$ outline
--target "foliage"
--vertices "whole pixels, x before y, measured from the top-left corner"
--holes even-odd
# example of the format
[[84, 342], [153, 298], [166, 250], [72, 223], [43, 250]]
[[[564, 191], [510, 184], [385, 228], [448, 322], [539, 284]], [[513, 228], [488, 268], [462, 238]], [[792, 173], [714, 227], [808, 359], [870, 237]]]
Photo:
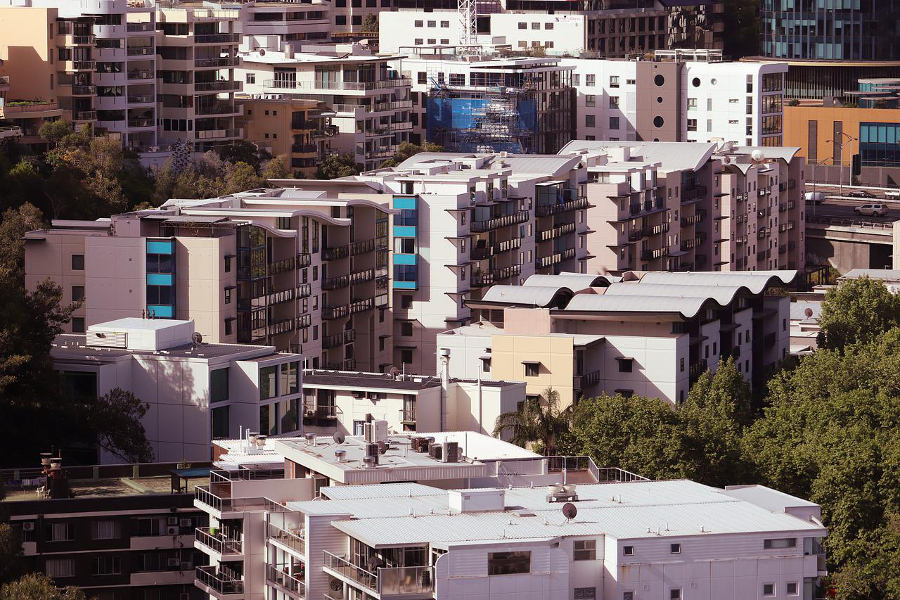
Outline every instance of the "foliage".
[[61, 589], [57, 588], [52, 579], [41, 573], [33, 573], [25, 575], [13, 582], [3, 585], [0, 589], [0, 600], [85, 600], [86, 596], [78, 587], [70, 586]]
[[270, 153], [263, 149], [258, 148], [255, 144], [245, 140], [236, 140], [229, 144], [219, 149], [218, 154], [222, 161], [234, 164], [241, 162], [251, 165], [256, 171], [260, 170], [264, 162], [272, 158]]
[[318, 165], [315, 177], [318, 179], [330, 180], [342, 177], [357, 175], [363, 170], [363, 165], [356, 163], [352, 154], [333, 154], [328, 156]]
[[759, 0], [725, 0], [724, 16], [724, 28], [727, 33], [724, 37], [724, 54], [736, 60], [745, 56], [756, 56], [760, 54], [759, 39], [760, 24], [759, 17], [760, 4]]
[[288, 156], [283, 154], [273, 158], [267, 162], [261, 174], [262, 179], [266, 181], [291, 178], [293, 175], [290, 168], [290, 161]]
[[571, 423], [572, 413], [571, 407], [561, 408], [559, 393], [548, 387], [538, 398], [528, 398], [519, 410], [498, 415], [493, 433], [497, 437], [503, 436], [507, 430], [512, 430], [510, 442], [523, 446], [531, 444], [536, 451], [542, 451], [547, 455], [555, 454], [558, 440], [568, 429]]
[[87, 424], [96, 434], [100, 447], [130, 463], [143, 462], [151, 462], [153, 457], [152, 447], [146, 438], [146, 433], [141, 421], [149, 409], [149, 404], [142, 402], [131, 392], [115, 387], [85, 409]]
[[11, 581], [19, 575], [21, 568], [22, 543], [19, 537], [13, 529], [8, 523], [0, 523], [0, 584]]
[[27, 202], [16, 209], [8, 209], [4, 212], [0, 221], [0, 265], [0, 279], [14, 282], [20, 286], [24, 286], [24, 264], [25, 246], [24, 235], [29, 231], [41, 228], [43, 224], [42, 213], [34, 206]]
[[381, 168], [388, 168], [397, 166], [409, 158], [421, 152], [440, 152], [444, 149], [440, 145], [428, 142], [426, 142], [422, 145], [418, 145], [408, 142], [403, 142], [398, 147], [397, 152], [393, 158], [389, 159], [382, 163]]
[[366, 34], [378, 34], [379, 30], [379, 22], [376, 14], [371, 14], [371, 13], [364, 16], [360, 31]]
[[819, 324], [821, 329], [819, 345], [834, 349], [841, 349], [850, 344], [870, 341], [889, 329], [900, 325], [900, 296], [891, 293], [882, 281], [864, 278], [848, 280], [829, 290], [822, 305], [822, 310]]

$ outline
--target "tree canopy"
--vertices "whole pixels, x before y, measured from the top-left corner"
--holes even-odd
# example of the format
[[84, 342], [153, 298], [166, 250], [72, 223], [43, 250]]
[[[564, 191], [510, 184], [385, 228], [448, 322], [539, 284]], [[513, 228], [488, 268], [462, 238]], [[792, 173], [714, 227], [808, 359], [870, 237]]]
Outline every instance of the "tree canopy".
[[508, 430], [512, 431], [508, 441], [523, 446], [531, 445], [536, 452], [542, 452], [547, 455], [553, 455], [556, 451], [558, 439], [569, 429], [572, 412], [571, 407], [562, 407], [558, 391], [547, 388], [538, 398], [527, 398], [521, 408], [517, 411], [504, 413], [498, 416], [493, 433], [500, 438]]
[[416, 154], [423, 152], [440, 152], [444, 149], [440, 145], [428, 142], [421, 145], [417, 145], [409, 142], [404, 142], [399, 145], [395, 156], [383, 162], [381, 166], [383, 168], [395, 167]]
[[352, 154], [333, 154], [328, 156], [319, 164], [315, 175], [317, 179], [329, 180], [338, 178], [351, 176], [359, 174], [363, 169], [363, 165], [356, 163]]
[[827, 292], [819, 321], [821, 332], [820, 346], [840, 350], [851, 343], [872, 341], [890, 328], [900, 326], [900, 297], [890, 292], [882, 281], [865, 277], [845, 281]]
[[17, 580], [6, 584], [0, 587], [0, 600], [86, 600], [86, 596], [79, 588], [72, 586], [57, 588], [52, 579], [41, 573], [31, 573], [23, 576]]

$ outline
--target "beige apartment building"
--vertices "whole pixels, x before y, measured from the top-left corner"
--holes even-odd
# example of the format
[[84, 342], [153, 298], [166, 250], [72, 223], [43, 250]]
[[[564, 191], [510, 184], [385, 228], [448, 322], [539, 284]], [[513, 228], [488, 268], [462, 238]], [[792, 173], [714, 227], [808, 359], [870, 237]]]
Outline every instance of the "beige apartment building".
[[330, 118], [324, 115], [329, 111], [324, 103], [316, 100], [297, 98], [262, 98], [239, 96], [237, 100], [241, 112], [238, 123], [244, 134], [245, 139], [266, 150], [273, 156], [287, 155], [291, 169], [296, 176], [305, 178], [314, 176], [317, 166], [330, 153], [330, 141], [336, 133], [336, 127], [330, 124]]

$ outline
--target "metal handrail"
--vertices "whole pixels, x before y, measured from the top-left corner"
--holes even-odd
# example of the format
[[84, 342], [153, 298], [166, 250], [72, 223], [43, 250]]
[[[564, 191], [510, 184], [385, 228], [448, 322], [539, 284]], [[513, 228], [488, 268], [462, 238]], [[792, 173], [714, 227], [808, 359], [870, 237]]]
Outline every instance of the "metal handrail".
[[377, 593], [378, 585], [378, 575], [360, 567], [355, 565], [345, 558], [332, 553], [328, 551], [324, 551], [324, 567], [332, 570], [343, 576], [348, 578]]
[[275, 540], [282, 544], [295, 550], [301, 553], [305, 552], [305, 530], [301, 528], [298, 529], [299, 532], [286, 530], [269, 523], [267, 532], [268, 538]]
[[229, 538], [222, 534], [212, 535], [209, 527], [195, 528], [195, 539], [202, 544], [212, 549], [222, 555], [233, 554], [242, 555], [242, 541], [237, 539]]
[[198, 581], [222, 594], [244, 594], [244, 582], [236, 572], [224, 566], [215, 567], [211, 566], [196, 567], [195, 576]]
[[284, 571], [285, 565], [267, 565], [266, 579], [270, 582], [274, 583], [286, 589], [289, 593], [293, 593], [302, 598], [306, 596], [306, 587], [305, 582], [290, 574]]

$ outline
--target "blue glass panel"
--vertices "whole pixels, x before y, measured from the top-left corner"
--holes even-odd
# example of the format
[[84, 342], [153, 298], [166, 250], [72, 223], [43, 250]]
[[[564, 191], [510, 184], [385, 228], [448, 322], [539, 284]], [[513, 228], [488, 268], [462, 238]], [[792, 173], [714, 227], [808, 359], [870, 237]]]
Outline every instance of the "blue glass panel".
[[173, 276], [170, 274], [163, 274], [151, 273], [147, 275], [147, 285], [158, 285], [169, 286], [173, 285]]
[[158, 254], [172, 254], [174, 245], [172, 241], [147, 241], [147, 253]]
[[393, 284], [394, 289], [408, 289], [413, 290], [417, 289], [417, 282], [413, 281], [394, 281]]
[[174, 313], [172, 306], [166, 305], [148, 305], [147, 310], [154, 316], [160, 318], [172, 318]]
[[416, 209], [416, 197], [395, 197], [393, 200], [393, 207], [396, 209]]
[[416, 228], [412, 226], [394, 226], [394, 236], [401, 237], [416, 237]]
[[394, 265], [415, 265], [417, 260], [417, 255], [413, 254], [394, 254]]

